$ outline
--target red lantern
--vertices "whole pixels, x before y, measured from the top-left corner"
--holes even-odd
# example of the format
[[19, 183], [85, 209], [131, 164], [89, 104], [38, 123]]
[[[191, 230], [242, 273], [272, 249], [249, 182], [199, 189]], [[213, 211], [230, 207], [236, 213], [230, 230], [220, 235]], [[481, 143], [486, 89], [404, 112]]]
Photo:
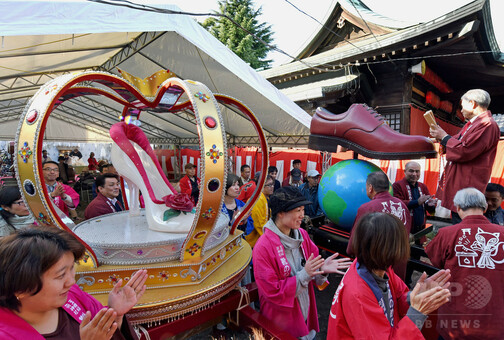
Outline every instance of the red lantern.
[[423, 78], [428, 82], [436, 87], [440, 92], [445, 94], [453, 92], [449, 85], [442, 80], [438, 75], [426, 66], [425, 61], [418, 64], [411, 67], [411, 72], [419, 74]]
[[431, 105], [431, 106], [435, 108], [439, 108], [440, 104], [440, 100], [439, 96], [438, 96], [431, 91], [427, 91], [425, 99], [426, 99], [426, 103]]

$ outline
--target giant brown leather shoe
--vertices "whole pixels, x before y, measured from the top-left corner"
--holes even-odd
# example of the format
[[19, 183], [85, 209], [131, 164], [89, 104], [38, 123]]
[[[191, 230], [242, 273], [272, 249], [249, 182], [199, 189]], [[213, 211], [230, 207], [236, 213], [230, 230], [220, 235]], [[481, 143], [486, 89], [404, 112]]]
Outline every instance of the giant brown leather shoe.
[[437, 155], [433, 142], [427, 137], [415, 135], [407, 135], [396, 132], [389, 126], [381, 115], [365, 104], [353, 104], [346, 112], [339, 114], [334, 114], [320, 107], [316, 111], [311, 122], [309, 142], [308, 147], [311, 149], [332, 152], [336, 152], [338, 145], [346, 147], [366, 157], [378, 159], [412, 159], [424, 157], [434, 159]]

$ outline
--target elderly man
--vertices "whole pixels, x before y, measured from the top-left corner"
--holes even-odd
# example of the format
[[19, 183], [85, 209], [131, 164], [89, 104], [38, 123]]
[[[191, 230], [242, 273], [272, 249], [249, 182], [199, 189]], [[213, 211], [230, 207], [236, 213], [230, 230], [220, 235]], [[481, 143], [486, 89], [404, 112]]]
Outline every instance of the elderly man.
[[69, 209], [75, 209], [78, 205], [80, 200], [80, 196], [74, 189], [69, 186], [62, 183], [58, 183], [56, 180], [59, 176], [59, 166], [57, 162], [52, 161], [48, 161], [43, 163], [42, 168], [44, 179], [49, 195], [52, 199], [55, 205], [69, 217]]
[[489, 183], [486, 188], [485, 196], [488, 206], [487, 210], [484, 215], [490, 222], [494, 224], [498, 224], [504, 227], [504, 211], [501, 207], [504, 197], [504, 188], [502, 185], [494, 183]]
[[319, 182], [321, 177], [320, 173], [316, 170], [310, 170], [307, 174], [307, 182], [302, 184], [299, 188], [301, 192], [307, 200], [313, 202], [310, 204], [305, 206], [305, 214], [311, 218], [324, 214], [318, 202], [318, 190]]
[[[369, 173], [366, 182], [366, 194], [372, 201], [365, 203], [359, 207], [354, 223], [354, 227], [361, 217], [371, 212], [384, 212], [397, 217], [405, 226], [409, 234], [411, 227], [411, 217], [407, 207], [404, 202], [397, 198], [389, 194], [389, 180], [386, 174], [380, 171]], [[397, 275], [404, 280], [406, 272], [406, 263], [403, 263], [393, 268]], [[347, 255], [354, 255], [352, 244], [353, 233], [354, 229], [352, 227], [352, 230], [347, 248]]]
[[402, 180], [398, 181], [393, 184], [393, 192], [394, 196], [400, 199], [405, 203], [409, 210], [412, 221], [411, 233], [415, 233], [421, 230], [425, 227], [426, 215], [426, 211], [433, 212], [435, 211], [436, 200], [431, 198], [431, 196], [427, 187], [424, 183], [419, 182], [420, 174], [420, 164], [413, 161], [411, 161], [405, 164], [405, 176]]
[[430, 129], [431, 136], [436, 137], [445, 148], [447, 164], [440, 180], [436, 195], [441, 201], [441, 205], [452, 211], [452, 223], [461, 222], [453, 202], [453, 197], [458, 190], [471, 186], [483, 193], [490, 178], [500, 135], [500, 131], [488, 108], [490, 104], [490, 96], [485, 90], [475, 89], [467, 92], [461, 97], [462, 114], [468, 122], [459, 133], [452, 137], [445, 132], [441, 127], [432, 125]]
[[453, 202], [462, 220], [460, 224], [444, 227], [439, 232], [427, 246], [425, 250], [433, 265], [441, 269], [450, 269], [452, 277], [452, 301], [439, 308], [437, 330], [443, 339], [504, 339], [504, 314], [502, 310], [504, 303], [504, 227], [492, 224], [483, 215], [487, 207], [485, 196], [478, 190], [474, 188], [465, 188], [457, 192]]
[[119, 176], [111, 173], [107, 173], [102, 175], [97, 176], [95, 181], [98, 192], [97, 198], [93, 199], [85, 210], [85, 218], [87, 219], [124, 210], [123, 206], [117, 199], [120, 192], [120, 187]]

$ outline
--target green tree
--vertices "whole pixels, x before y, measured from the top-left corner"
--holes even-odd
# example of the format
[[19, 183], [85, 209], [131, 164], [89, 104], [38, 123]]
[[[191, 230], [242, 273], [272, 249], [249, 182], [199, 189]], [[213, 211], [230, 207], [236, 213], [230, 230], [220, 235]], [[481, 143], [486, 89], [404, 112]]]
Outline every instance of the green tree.
[[[265, 60], [267, 53], [272, 49], [261, 42], [238, 27], [232, 22], [224, 17], [212, 18], [214, 17], [205, 20], [201, 25], [231, 50], [254, 69], [263, 68], [268, 68], [273, 60]], [[253, 34], [270, 45], [273, 41], [271, 27], [265, 23], [259, 23], [257, 19], [262, 14], [262, 6], [255, 10], [252, 0], [226, 0], [218, 2], [219, 6], [219, 10], [217, 13], [223, 14], [231, 18], [245, 29]]]

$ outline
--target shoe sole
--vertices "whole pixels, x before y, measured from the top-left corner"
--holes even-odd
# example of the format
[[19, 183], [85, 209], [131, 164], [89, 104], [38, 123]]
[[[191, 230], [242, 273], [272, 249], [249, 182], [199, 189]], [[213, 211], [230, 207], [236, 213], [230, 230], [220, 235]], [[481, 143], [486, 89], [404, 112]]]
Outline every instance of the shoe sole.
[[401, 153], [398, 152], [394, 153], [379, 152], [368, 150], [357, 144], [342, 138], [331, 136], [317, 135], [311, 134], [309, 137], [308, 148], [314, 150], [333, 152], [337, 152], [338, 145], [345, 147], [354, 151], [357, 153], [369, 158], [378, 159], [392, 160], [415, 159], [424, 157], [427, 158], [436, 158], [438, 153], [434, 150], [430, 151]]

